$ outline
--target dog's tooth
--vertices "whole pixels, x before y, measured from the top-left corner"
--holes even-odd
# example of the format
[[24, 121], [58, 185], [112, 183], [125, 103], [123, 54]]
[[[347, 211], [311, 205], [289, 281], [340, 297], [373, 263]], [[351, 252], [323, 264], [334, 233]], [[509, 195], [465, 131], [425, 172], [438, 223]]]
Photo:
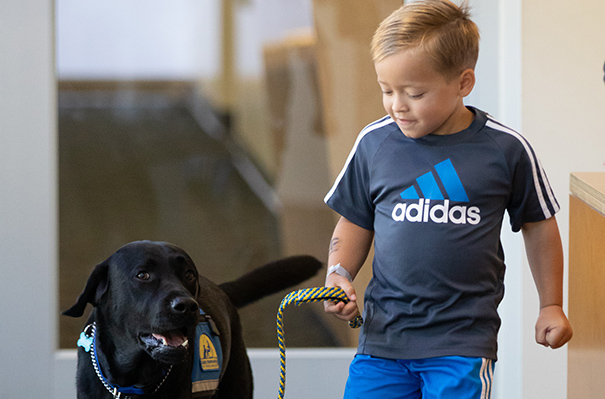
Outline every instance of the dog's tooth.
[[154, 333], [154, 334], [151, 335], [163, 345], [166, 346], [167, 344], [167, 340], [165, 336], [163, 335]]
[[188, 339], [186, 339], [181, 345], [181, 346], [186, 347], [188, 346]]

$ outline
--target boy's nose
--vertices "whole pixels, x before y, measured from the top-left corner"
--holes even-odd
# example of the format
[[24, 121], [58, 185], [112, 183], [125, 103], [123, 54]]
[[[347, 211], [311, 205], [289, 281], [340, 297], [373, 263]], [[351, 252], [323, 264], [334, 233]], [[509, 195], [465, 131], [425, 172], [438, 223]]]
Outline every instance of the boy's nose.
[[393, 106], [393, 110], [396, 112], [405, 112], [409, 110], [407, 103], [407, 102], [404, 97], [400, 95], [396, 95], [394, 99]]

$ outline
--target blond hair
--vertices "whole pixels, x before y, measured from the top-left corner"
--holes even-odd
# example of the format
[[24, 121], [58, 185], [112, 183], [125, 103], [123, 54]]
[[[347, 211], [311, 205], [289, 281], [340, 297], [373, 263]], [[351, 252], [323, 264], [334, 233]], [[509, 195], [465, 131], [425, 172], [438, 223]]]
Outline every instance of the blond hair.
[[455, 4], [447, 0], [426, 0], [406, 4], [395, 11], [380, 24], [373, 37], [371, 49], [373, 61], [377, 62], [389, 56], [402, 50], [419, 49], [429, 56], [433, 67], [436, 71], [445, 75], [451, 75], [458, 74], [466, 69], [474, 69], [478, 57], [479, 43], [479, 34], [477, 26], [470, 18], [470, 10], [466, 3], [459, 7]]

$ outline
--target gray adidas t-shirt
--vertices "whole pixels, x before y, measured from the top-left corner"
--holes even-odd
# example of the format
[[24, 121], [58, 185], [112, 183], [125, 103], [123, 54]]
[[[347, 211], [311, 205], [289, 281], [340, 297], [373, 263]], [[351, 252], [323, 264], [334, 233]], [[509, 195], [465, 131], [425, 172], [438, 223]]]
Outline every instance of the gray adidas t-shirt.
[[407, 138], [389, 116], [367, 126], [360, 134], [342, 172], [324, 200], [328, 205], [350, 221], [375, 233], [375, 254], [373, 262], [373, 276], [366, 290], [364, 315], [365, 323], [360, 334], [358, 353], [390, 358], [409, 359], [456, 355], [496, 359], [498, 330], [501, 323], [496, 309], [504, 294], [504, 255], [500, 241], [501, 225], [505, 209], [509, 214], [513, 231], [519, 231], [523, 223], [540, 221], [550, 217], [560, 209], [531, 145], [521, 135], [497, 122], [484, 112], [469, 107], [476, 115], [470, 127], [459, 133], [443, 136], [428, 135], [419, 139]]

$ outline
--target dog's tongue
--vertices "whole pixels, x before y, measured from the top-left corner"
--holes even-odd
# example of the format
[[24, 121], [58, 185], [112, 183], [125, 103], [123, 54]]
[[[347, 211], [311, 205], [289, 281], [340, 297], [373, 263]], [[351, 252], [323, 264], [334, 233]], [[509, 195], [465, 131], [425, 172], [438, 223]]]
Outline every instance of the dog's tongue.
[[164, 332], [163, 334], [159, 334], [155, 333], [151, 335], [155, 338], [163, 342], [163, 344], [169, 346], [173, 347], [177, 347], [183, 345], [188, 339], [178, 330], [174, 330], [172, 331]]

